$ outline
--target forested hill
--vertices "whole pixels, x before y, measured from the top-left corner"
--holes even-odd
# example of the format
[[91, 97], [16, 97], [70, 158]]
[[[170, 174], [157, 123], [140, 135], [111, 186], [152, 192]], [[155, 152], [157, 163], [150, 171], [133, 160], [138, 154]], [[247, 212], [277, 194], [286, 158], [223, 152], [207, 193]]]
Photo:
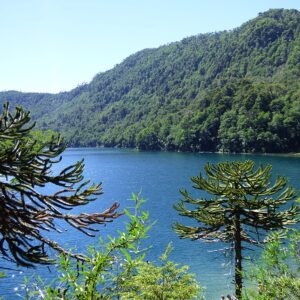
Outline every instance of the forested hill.
[[54, 129], [62, 132], [72, 146], [106, 146], [137, 147], [141, 149], [156, 149], [190, 151], [272, 152], [282, 152], [299, 151], [300, 147], [300, 11], [294, 10], [273, 9], [261, 14], [256, 18], [231, 31], [203, 34], [187, 38], [156, 49], [146, 49], [129, 57], [109, 71], [99, 74], [88, 84], [80, 86], [69, 92], [57, 94], [47, 94], [8, 92], [0, 93], [1, 102], [8, 101], [14, 104], [19, 104], [30, 110], [39, 127], [43, 129]]

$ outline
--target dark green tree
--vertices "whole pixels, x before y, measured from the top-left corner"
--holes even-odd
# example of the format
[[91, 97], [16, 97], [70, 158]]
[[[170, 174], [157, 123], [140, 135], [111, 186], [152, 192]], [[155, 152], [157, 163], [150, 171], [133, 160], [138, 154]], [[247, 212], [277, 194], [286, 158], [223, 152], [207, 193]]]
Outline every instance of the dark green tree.
[[[222, 242], [231, 244], [230, 250], [234, 252], [235, 256], [235, 276], [234, 280], [236, 291], [236, 295], [239, 299], [241, 295], [243, 283], [242, 268], [242, 262], [244, 258], [243, 252], [246, 244], [255, 245], [257, 246], [262, 244], [264, 239], [264, 232], [268, 231], [281, 229], [288, 225], [296, 222], [297, 206], [291, 206], [290, 208], [279, 209], [288, 202], [292, 202], [295, 198], [295, 191], [290, 187], [286, 187], [287, 181], [282, 177], [278, 177], [272, 185], [271, 181], [271, 165], [254, 169], [254, 161], [246, 161], [244, 162], [226, 162], [215, 165], [209, 164], [205, 165], [206, 179], [201, 175], [191, 178], [194, 184], [194, 188], [205, 191], [215, 196], [213, 199], [195, 199], [185, 190], [181, 192], [183, 199], [175, 208], [181, 216], [185, 216], [194, 219], [198, 222], [198, 226], [186, 226], [177, 222], [174, 226], [175, 230], [181, 238], [188, 238], [192, 240], [203, 240], [207, 242]], [[191, 206], [197, 207], [193, 211]]]
[[[57, 243], [44, 236], [45, 231], [54, 230], [59, 231], [54, 222], [56, 219], [62, 220], [88, 235], [92, 235], [92, 231], [99, 230], [90, 226], [97, 224], [103, 224], [111, 221], [120, 215], [116, 212], [119, 204], [115, 203], [103, 213], [84, 214], [75, 215], [62, 212], [77, 206], [84, 205], [95, 199], [97, 195], [101, 194], [101, 184], [89, 185], [89, 181], [83, 181], [83, 174], [84, 165], [82, 161], [63, 169], [55, 175], [52, 171], [52, 166], [60, 161], [60, 155], [66, 147], [58, 134], [51, 137], [42, 138], [40, 133], [33, 133], [34, 123], [29, 126], [30, 118], [29, 113], [18, 106], [12, 114], [7, 103], [5, 104], [0, 119], [0, 247], [3, 257], [19, 265], [26, 266], [32, 266], [37, 263], [46, 264], [52, 261], [47, 254], [47, 248], [51, 248], [63, 254], [69, 253]], [[58, 188], [52, 194], [41, 193], [42, 188], [49, 184]], [[73, 254], [78, 259], [85, 259], [81, 254]]]

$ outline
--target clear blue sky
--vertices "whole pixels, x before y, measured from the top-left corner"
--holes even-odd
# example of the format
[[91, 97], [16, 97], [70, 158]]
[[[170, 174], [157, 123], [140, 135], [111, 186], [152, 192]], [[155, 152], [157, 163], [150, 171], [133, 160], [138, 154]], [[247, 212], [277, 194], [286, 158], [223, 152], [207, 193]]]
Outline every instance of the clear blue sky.
[[129, 55], [145, 48], [154, 47], [180, 40], [185, 37], [197, 34], [235, 28], [258, 14], [271, 8], [294, 8], [300, 10], [300, 0], [125, 0], [0, 0], [0, 91], [12, 89], [27, 92], [33, 91], [46, 92], [57, 92], [71, 89], [84, 82], [89, 82], [95, 74], [112, 68], [115, 64], [119, 63]]

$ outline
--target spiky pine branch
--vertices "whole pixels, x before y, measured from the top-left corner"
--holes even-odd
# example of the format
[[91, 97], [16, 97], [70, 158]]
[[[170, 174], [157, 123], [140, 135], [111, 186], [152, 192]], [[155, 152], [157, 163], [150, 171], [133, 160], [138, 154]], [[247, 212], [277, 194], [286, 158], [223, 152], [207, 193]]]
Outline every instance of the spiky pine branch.
[[[89, 185], [89, 181], [84, 181], [83, 175], [84, 165], [82, 160], [64, 169], [55, 176], [52, 172], [52, 166], [61, 160], [60, 154], [66, 149], [63, 141], [59, 135], [55, 135], [50, 139], [43, 141], [32, 137], [32, 131], [34, 124], [29, 125], [30, 119], [29, 113], [18, 106], [13, 114], [9, 111], [9, 105], [5, 103], [0, 120], [0, 231], [1, 236], [0, 245], [0, 250], [4, 258], [23, 266], [32, 266], [37, 263], [46, 264], [52, 262], [48, 255], [45, 246], [51, 247], [61, 253], [69, 253], [57, 243], [44, 237], [43, 232], [51, 230], [60, 231], [54, 224], [54, 220], [59, 219], [63, 220], [73, 227], [92, 237], [94, 231], [99, 231], [93, 225], [103, 224], [111, 221], [121, 215], [116, 211], [119, 205], [115, 203], [109, 208], [101, 213], [75, 215], [63, 213], [61, 209], [68, 210], [80, 205], [84, 205], [96, 199], [98, 195], [102, 194], [101, 184]], [[58, 187], [57, 191], [51, 194], [44, 194], [38, 191], [36, 187], [45, 187], [48, 183]], [[85, 259], [81, 254], [71, 254], [79, 259]]]
[[198, 222], [198, 226], [188, 226], [178, 223], [173, 226], [175, 230], [181, 238], [188, 238], [192, 240], [203, 240], [207, 242], [222, 242], [234, 244], [233, 251], [235, 252], [236, 270], [235, 278], [236, 290], [236, 295], [240, 297], [242, 286], [242, 265], [244, 244], [259, 245], [263, 242], [263, 232], [271, 230], [275, 230], [284, 228], [289, 225], [296, 223], [296, 216], [299, 210], [297, 206], [291, 206], [283, 211], [282, 206], [289, 202], [293, 202], [296, 197], [294, 189], [290, 187], [286, 187], [287, 181], [282, 177], [278, 177], [273, 184], [270, 183], [271, 175], [271, 165], [264, 167], [260, 167], [254, 170], [254, 162], [250, 161], [244, 162], [230, 162], [220, 163], [216, 165], [207, 164], [205, 167], [206, 178], [201, 174], [196, 177], [192, 177], [193, 186], [195, 189], [202, 190], [214, 195], [214, 199], [195, 199], [186, 191], [181, 191], [183, 199], [175, 208], [181, 216], [192, 218]]

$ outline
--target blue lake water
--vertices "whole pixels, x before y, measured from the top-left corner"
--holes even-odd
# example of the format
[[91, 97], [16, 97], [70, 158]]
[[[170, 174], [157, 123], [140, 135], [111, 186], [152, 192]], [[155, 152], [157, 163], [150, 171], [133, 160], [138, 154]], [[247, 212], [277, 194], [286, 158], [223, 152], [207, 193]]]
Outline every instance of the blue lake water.
[[[193, 190], [190, 177], [201, 173], [206, 162], [217, 163], [223, 161], [243, 160], [252, 159], [258, 164], [273, 164], [272, 172], [274, 176], [282, 175], [289, 178], [289, 183], [299, 190], [300, 186], [300, 158], [289, 156], [265, 155], [235, 155], [200, 153], [139, 152], [134, 150], [106, 149], [69, 149], [64, 153], [62, 162], [54, 168], [54, 171], [62, 168], [84, 158], [86, 166], [84, 174], [86, 178], [90, 178], [94, 182], [102, 182], [104, 194], [97, 200], [84, 207], [77, 208], [72, 212], [91, 212], [102, 211], [115, 201], [120, 203], [122, 209], [132, 205], [129, 200], [132, 192], [140, 193], [147, 201], [142, 208], [149, 211], [151, 220], [158, 220], [149, 233], [150, 237], [147, 242], [153, 246], [149, 254], [150, 259], [157, 259], [171, 240], [174, 249], [169, 258], [179, 263], [191, 265], [190, 271], [195, 273], [202, 286], [205, 286], [207, 299], [219, 299], [222, 294], [232, 293], [232, 271], [229, 259], [225, 259], [223, 255], [210, 251], [221, 248], [219, 244], [207, 244], [198, 241], [180, 240], [171, 227], [173, 223], [179, 220], [178, 213], [172, 208], [180, 199], [179, 189], [185, 188], [194, 195], [200, 196], [201, 192]], [[0, 293], [4, 299], [17, 299], [15, 294], [20, 292], [20, 285], [23, 281], [24, 275], [40, 274], [44, 278], [50, 278], [55, 276], [54, 267], [50, 267], [50, 273], [48, 268], [40, 267], [34, 270], [21, 269], [17, 271], [7, 271], [7, 277], [0, 280]], [[81, 249], [86, 245], [96, 241], [73, 230], [53, 236], [60, 244]], [[121, 217], [113, 223], [102, 229], [99, 234], [103, 236], [107, 234], [114, 234], [117, 228], [122, 228], [124, 221]]]

